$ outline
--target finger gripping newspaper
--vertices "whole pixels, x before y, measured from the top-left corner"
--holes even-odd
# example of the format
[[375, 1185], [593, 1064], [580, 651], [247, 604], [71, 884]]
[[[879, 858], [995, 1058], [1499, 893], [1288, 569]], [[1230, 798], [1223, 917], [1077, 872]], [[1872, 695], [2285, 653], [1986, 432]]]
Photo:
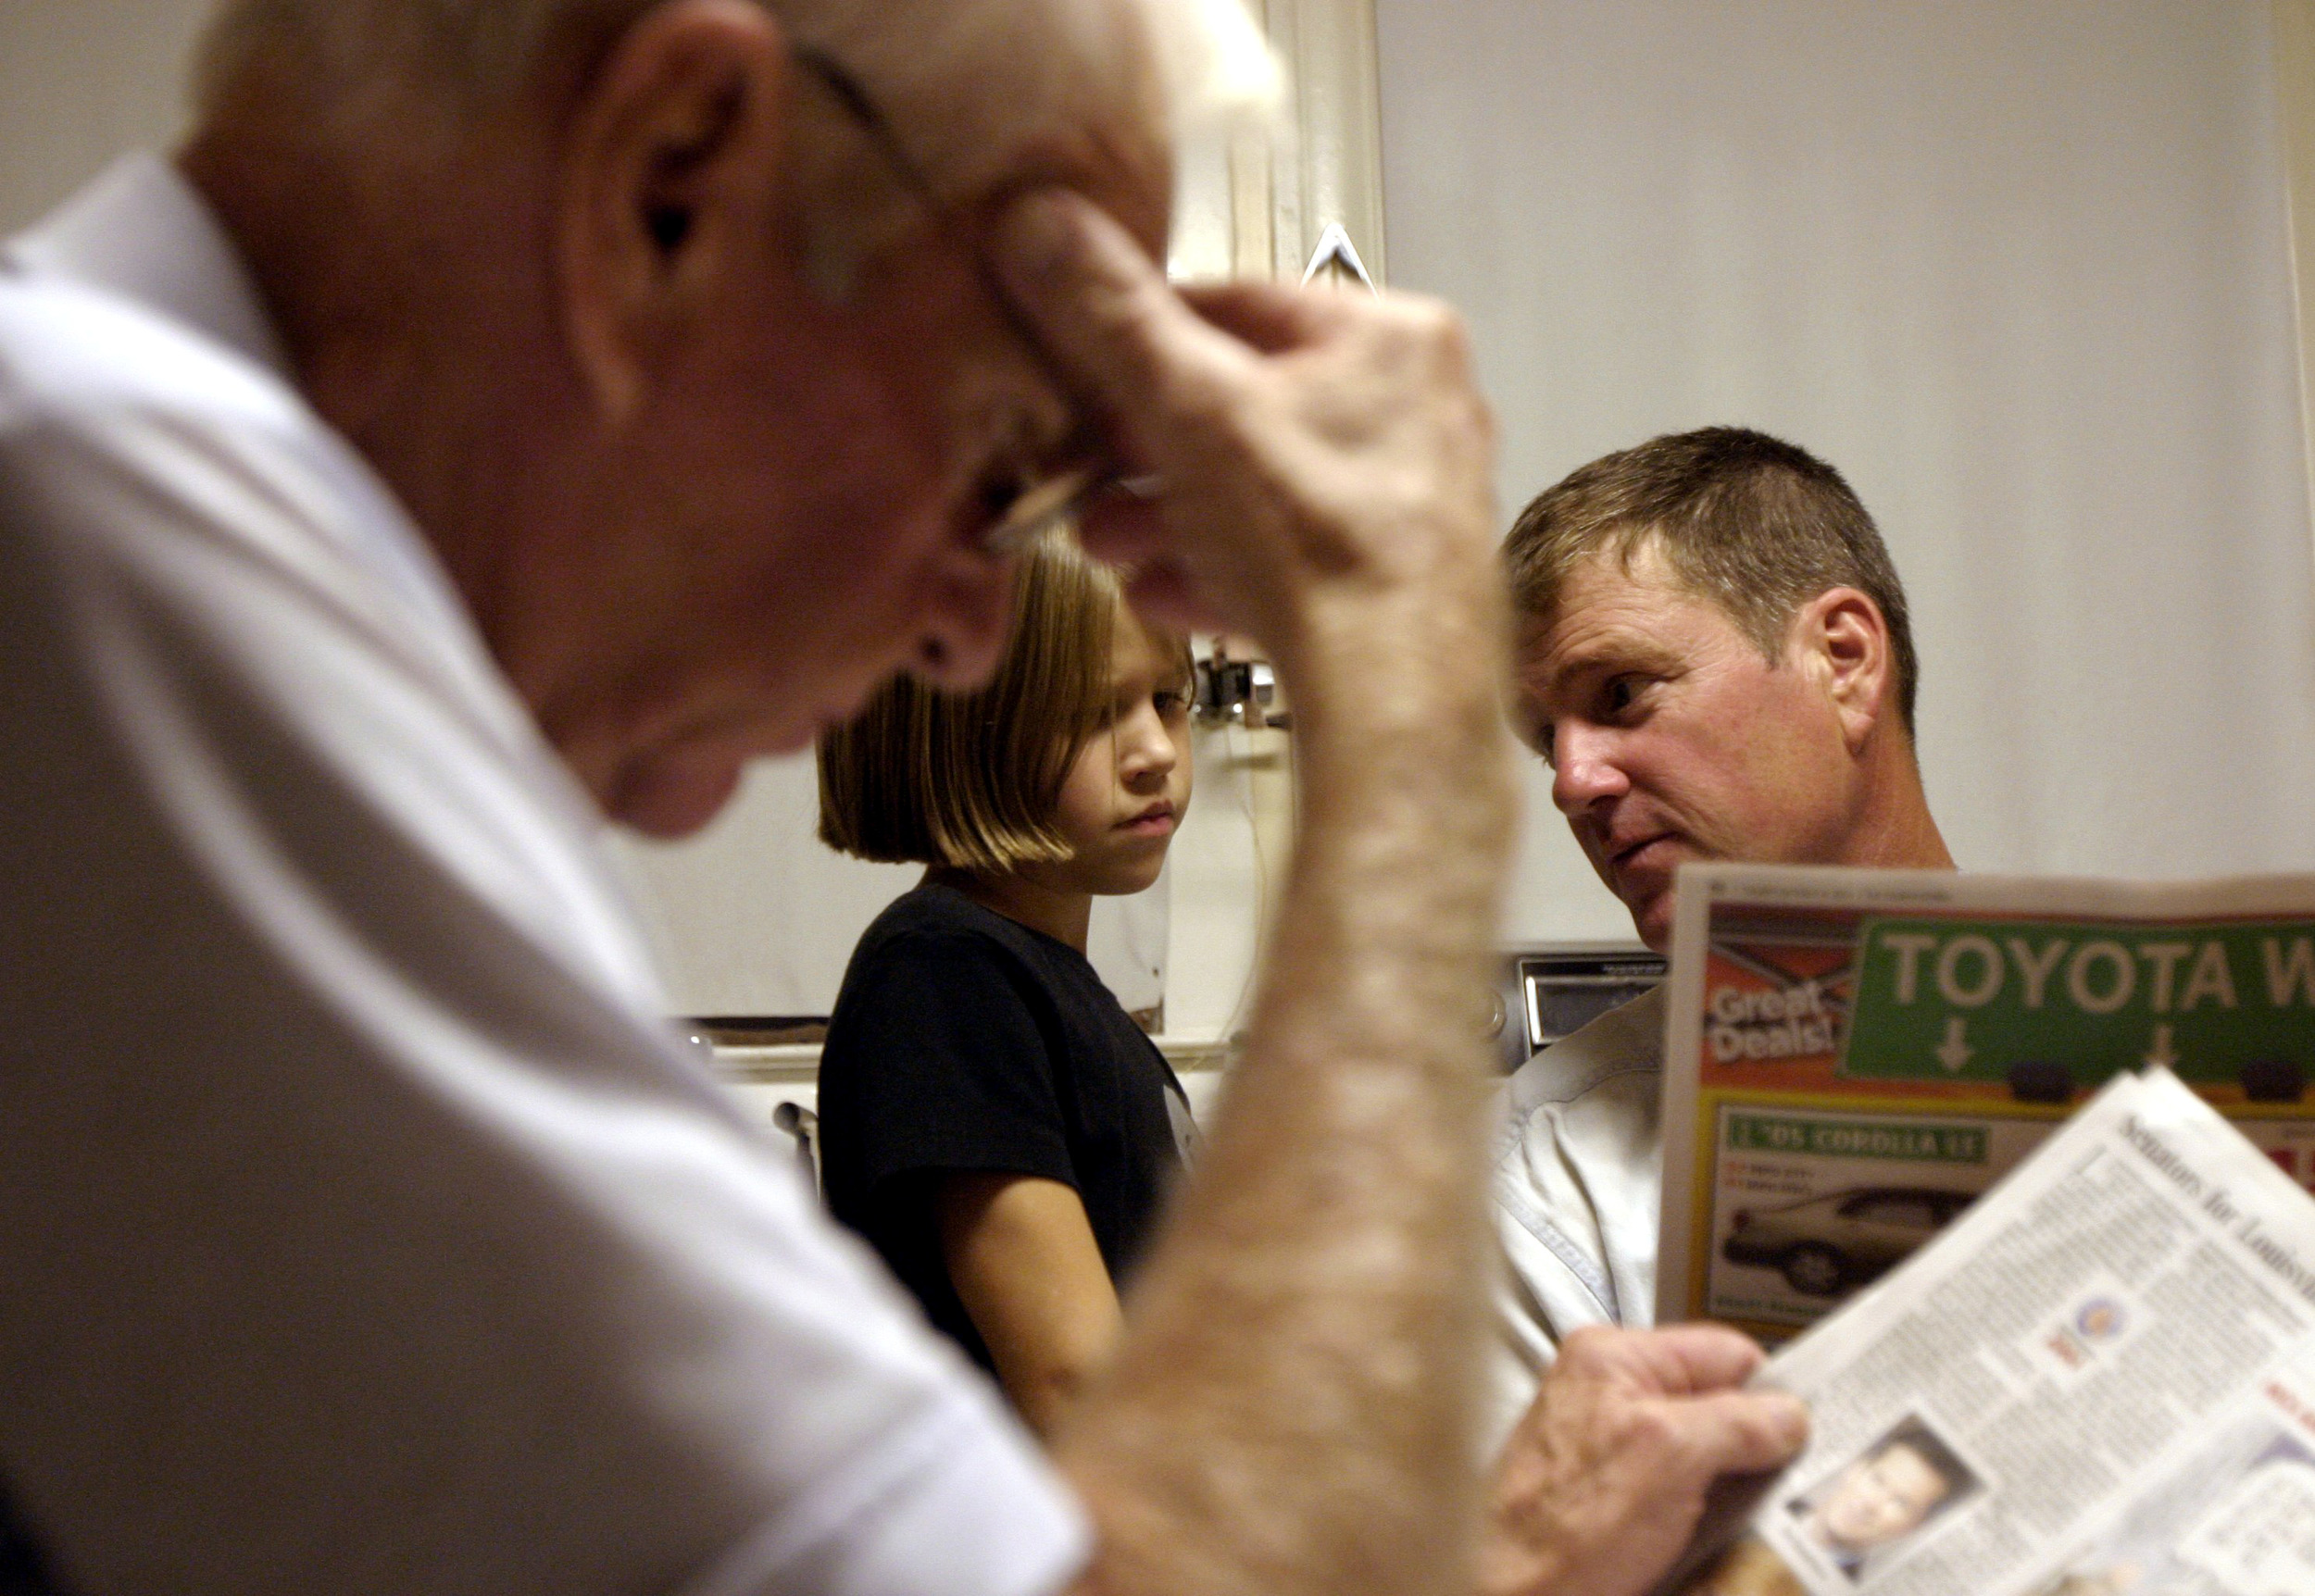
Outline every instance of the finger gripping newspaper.
[[1715, 867], [1683, 874], [1669, 1005], [1662, 1317], [1729, 1316], [1773, 1337], [1818, 1320], [1774, 1357], [1762, 1378], [1808, 1399], [1816, 1419], [1808, 1452], [1774, 1481], [1753, 1483], [1735, 1515], [1745, 1533], [1718, 1561], [1689, 1563], [1671, 1585], [1715, 1595], [2315, 1596], [2315, 1203], [2303, 1188], [2314, 1129], [2294, 1082], [2315, 1050], [2315, 880], [2153, 888], [1889, 873]]

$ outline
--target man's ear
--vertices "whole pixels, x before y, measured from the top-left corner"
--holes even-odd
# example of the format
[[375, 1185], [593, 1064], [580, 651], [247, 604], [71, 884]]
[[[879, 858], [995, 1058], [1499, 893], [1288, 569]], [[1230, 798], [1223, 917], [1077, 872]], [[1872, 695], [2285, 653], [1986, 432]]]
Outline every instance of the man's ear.
[[786, 101], [794, 79], [783, 33], [770, 12], [745, 0], [671, 0], [649, 10], [616, 42], [570, 108], [554, 222], [560, 306], [574, 356], [601, 412], [614, 423], [632, 412], [686, 335], [730, 288], [732, 275], [770, 274], [764, 256], [776, 238]]
[[1829, 589], [1805, 603], [1795, 616], [1789, 643], [1811, 675], [1821, 683], [1842, 724], [1846, 743], [1853, 754], [1860, 750], [1882, 717], [1887, 694], [1893, 684], [1894, 658], [1886, 621], [1876, 603], [1863, 592], [1847, 586]]

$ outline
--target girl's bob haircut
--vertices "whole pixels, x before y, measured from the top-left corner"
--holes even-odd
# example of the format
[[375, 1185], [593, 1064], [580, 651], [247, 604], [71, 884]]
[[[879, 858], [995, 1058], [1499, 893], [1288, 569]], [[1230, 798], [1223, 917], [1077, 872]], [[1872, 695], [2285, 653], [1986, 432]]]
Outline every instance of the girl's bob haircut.
[[[1050, 819], [1068, 772], [1109, 710], [1114, 631], [1125, 608], [1117, 577], [1081, 553], [1063, 530], [1038, 539], [1021, 557], [1014, 594], [1014, 630], [992, 680], [974, 693], [945, 693], [903, 675], [881, 686], [853, 722], [824, 733], [819, 742], [820, 838], [839, 852], [875, 862], [917, 863], [990, 874], [1072, 856]], [[1186, 641], [1180, 647], [1184, 680], [1190, 671]]]

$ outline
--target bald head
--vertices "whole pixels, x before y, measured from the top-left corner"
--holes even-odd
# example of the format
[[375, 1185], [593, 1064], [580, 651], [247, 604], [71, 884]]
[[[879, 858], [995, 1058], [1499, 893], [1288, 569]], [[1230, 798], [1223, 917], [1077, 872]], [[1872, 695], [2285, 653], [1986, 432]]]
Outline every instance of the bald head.
[[749, 757], [803, 747], [897, 667], [959, 688], [984, 677], [1004, 643], [1010, 571], [982, 542], [989, 511], [1053, 470], [1085, 430], [1074, 403], [1001, 295], [988, 253], [995, 217], [1018, 192], [1050, 184], [1078, 190], [1162, 255], [1170, 193], [1170, 125], [1262, 101], [1270, 69], [1238, 0], [238, 0], [210, 41], [205, 112], [182, 162], [241, 245], [310, 403], [368, 457], [431, 539], [506, 673], [567, 762], [609, 813], [663, 835], [694, 829], [720, 807]]
[[[1095, 138], [1145, 142], [1152, 129], [1182, 132], [1237, 117], [1268, 115], [1280, 90], [1274, 61], [1239, 0], [728, 0], [770, 10], [789, 36], [841, 60], [903, 127], [939, 131], [910, 143], [920, 162], [945, 190], [965, 194], [1001, 180], [1039, 151]], [[254, 79], [279, 94], [285, 79], [301, 86], [316, 122], [418, 106], [451, 122], [544, 95], [552, 102], [595, 69], [623, 33], [668, 0], [229, 0], [202, 45], [200, 97], [206, 110], [222, 112]], [[1148, 147], [1112, 157], [1150, 159]]]

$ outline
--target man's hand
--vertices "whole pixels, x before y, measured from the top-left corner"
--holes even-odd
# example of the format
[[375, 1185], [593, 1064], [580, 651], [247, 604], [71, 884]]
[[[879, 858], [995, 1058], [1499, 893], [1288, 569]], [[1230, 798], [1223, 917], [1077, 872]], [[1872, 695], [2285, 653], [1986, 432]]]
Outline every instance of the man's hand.
[[1656, 1331], [1584, 1328], [1568, 1338], [1535, 1402], [1511, 1436], [1500, 1465], [1481, 1568], [1482, 1596], [1634, 1596], [1648, 1590], [1683, 1552], [1700, 1515], [1707, 1489], [1722, 1474], [1757, 1472], [1782, 1465], [1799, 1451], [1808, 1430], [1806, 1409], [1789, 1393], [1736, 1390], [1761, 1364], [1760, 1350], [1742, 1335], [1715, 1326], [1695, 1325]]
[[1499, 667], [1474, 645], [1498, 635], [1490, 417], [1475, 388], [1461, 324], [1444, 305], [1407, 296], [1374, 298], [1245, 283], [1176, 292], [1129, 233], [1081, 196], [1057, 191], [1025, 196], [1007, 212], [996, 238], [1000, 269], [1039, 337], [1132, 471], [1156, 475], [1163, 488], [1154, 505], [1119, 498], [1090, 512], [1082, 533], [1093, 553], [1135, 567], [1134, 601], [1162, 619], [1253, 633], [1290, 670], [1315, 632], [1380, 649], [1437, 641], [1466, 679], [1493, 680]]
[[1430, 303], [1242, 285], [1177, 293], [1132, 238], [1081, 197], [1025, 195], [1000, 218], [994, 247], [1007, 287], [1053, 363], [1128, 468], [1162, 480], [1156, 502], [1107, 501], [1079, 529], [1089, 551], [1132, 565], [1134, 602], [1165, 619], [1252, 633], [1270, 650], [1295, 704], [1300, 829], [1233, 1090], [1163, 1236], [1138, 1270], [1115, 1361], [1072, 1412], [1055, 1451], [1100, 1531], [1083, 1588], [1108, 1596], [1186, 1596], [1259, 1590], [1270, 1596], [1409, 1596], [1468, 1586], [1482, 1490], [1473, 1444], [1485, 1273], [1495, 1245], [1484, 1205], [1489, 1060], [1470, 1011], [1490, 979], [1496, 905], [1518, 814], [1503, 701], [1508, 679], [1507, 602], [1494, 558], [1491, 426], [1454, 316]]

